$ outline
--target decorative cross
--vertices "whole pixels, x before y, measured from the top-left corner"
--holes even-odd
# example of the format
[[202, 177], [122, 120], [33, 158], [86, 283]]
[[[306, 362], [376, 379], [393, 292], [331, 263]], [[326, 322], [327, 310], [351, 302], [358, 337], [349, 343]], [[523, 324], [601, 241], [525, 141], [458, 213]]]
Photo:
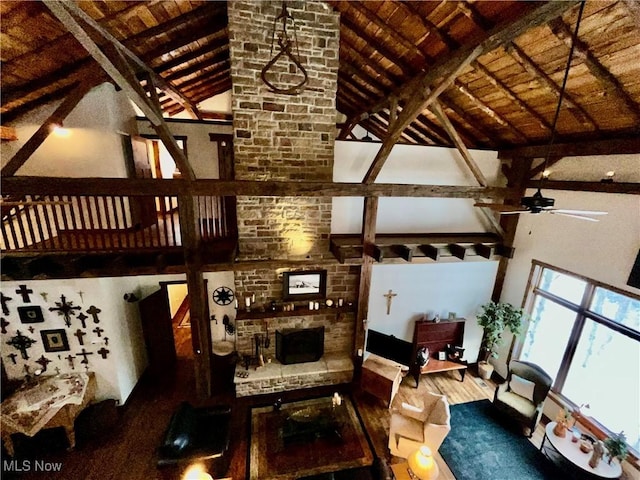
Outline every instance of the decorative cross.
[[83, 338], [83, 337], [87, 334], [80, 329], [77, 329], [75, 333], [73, 335], [77, 337], [80, 345], [84, 345]]
[[82, 328], [86, 328], [86, 319], [90, 317], [87, 316], [82, 312], [76, 317], [81, 321], [82, 327]]
[[99, 353], [103, 359], [106, 359], [109, 352], [109, 350], [108, 350], [103, 347], [101, 349], [97, 351], [98, 355]]
[[386, 314], [389, 315], [390, 313], [393, 297], [397, 296], [397, 294], [393, 293], [391, 289], [390, 289], [387, 294], [382, 295], [386, 297], [386, 301], [387, 309]]
[[24, 285], [19, 285], [20, 288], [15, 291], [15, 293], [20, 294], [24, 303], [31, 303], [29, 295], [33, 293], [33, 290], [27, 288], [27, 286], [23, 284]]
[[4, 295], [4, 294], [0, 292], [0, 302], [2, 307], [2, 311], [4, 315], [9, 315], [10, 312], [7, 305], [7, 302], [12, 300], [12, 297], [8, 297]]
[[42, 297], [45, 302], [47, 301], [48, 293], [46, 292], [40, 292], [41, 297]]
[[47, 370], [47, 365], [52, 362], [43, 355], [35, 362], [42, 366], [42, 372], [46, 372]]
[[97, 324], [98, 323], [99, 323], [98, 315], [97, 314], [101, 312], [101, 310], [92, 305], [87, 311], [93, 318], [93, 322]]
[[107, 347], [109, 343], [109, 339], [108, 337], [104, 337], [104, 343]]
[[12, 353], [7, 356], [12, 360], [12, 362], [14, 365], [17, 364], [16, 358], [18, 354]]
[[102, 329], [99, 326], [92, 330], [99, 338], [101, 337], [101, 333], [105, 331]]
[[32, 326], [29, 326], [28, 328], [29, 332], [33, 334], [35, 330], [36, 329]]
[[20, 331], [16, 331], [17, 335], [11, 338], [11, 340], [6, 343], [12, 346], [20, 351], [23, 359], [28, 360], [29, 358], [26, 350], [34, 343], [37, 341], [21, 334]]
[[65, 319], [66, 326], [71, 326], [71, 316], [75, 316], [74, 310], [81, 310], [81, 306], [73, 306], [73, 302], [67, 302], [65, 296], [61, 294], [61, 302], [55, 302], [58, 307], [50, 307], [48, 311], [58, 311], [58, 315], [63, 315]]
[[0, 320], [0, 325], [1, 329], [0, 332], [4, 334], [8, 333], [7, 332], [6, 328], [10, 323], [3, 317], [1, 317]]
[[70, 367], [74, 370], [75, 370], [74, 362], [75, 356], [71, 355], [68, 355], [68, 356], [64, 358], [68, 361]]
[[88, 352], [83, 348], [81, 352], [80, 352], [75, 355], [82, 356], [83, 358], [83, 359], [80, 363], [84, 364], [88, 364], [88, 360], [87, 356], [93, 354], [93, 352]]

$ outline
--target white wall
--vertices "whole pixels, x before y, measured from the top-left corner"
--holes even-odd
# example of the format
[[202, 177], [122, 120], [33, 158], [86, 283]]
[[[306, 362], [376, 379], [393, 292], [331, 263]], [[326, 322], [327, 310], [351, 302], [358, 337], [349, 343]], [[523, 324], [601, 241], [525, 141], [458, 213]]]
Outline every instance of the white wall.
[[[223, 125], [210, 122], [195, 123], [193, 122], [174, 122], [168, 121], [169, 130], [176, 136], [186, 136], [187, 156], [197, 178], [219, 178], [219, 169], [217, 148], [217, 144], [209, 139], [209, 133], [228, 134], [232, 134], [233, 130], [231, 125]], [[138, 129], [140, 134], [156, 135], [149, 121], [145, 120], [138, 120]]]
[[[63, 122], [64, 128], [69, 130], [69, 136], [61, 137], [52, 133], [17, 172], [17, 175], [74, 177], [126, 177], [123, 148], [120, 133], [135, 133], [134, 112], [123, 92], [116, 92], [112, 84], [104, 83], [91, 90], [78, 104]], [[0, 154], [3, 167], [50, 115], [61, 101], [41, 107], [20, 118], [12, 124], [16, 129], [18, 141], [0, 143]]]
[[[482, 232], [486, 230], [486, 222], [472, 199], [416, 198], [394, 198], [384, 197], [379, 200], [377, 227], [377, 233]], [[407, 145], [395, 145], [375, 183], [450, 185], [478, 185], [456, 149]], [[335, 147], [334, 171], [333, 180], [337, 182], [361, 182], [380, 147], [380, 143], [337, 141]], [[337, 197], [333, 199], [331, 233], [361, 233], [363, 201], [362, 197]], [[496, 152], [473, 150], [470, 152], [491, 185], [499, 185], [500, 164]]]
[[[53, 374], [57, 366], [61, 372], [84, 371], [84, 365], [80, 364], [82, 358], [77, 356], [83, 347], [94, 354], [88, 356], [89, 370], [95, 372], [98, 386], [97, 399], [115, 398], [122, 403], [126, 400], [146, 365], [143, 339], [136, 305], [125, 303], [123, 296], [135, 281], [134, 277], [125, 279], [102, 278], [97, 279], [42, 280], [2, 282], [2, 292], [13, 299], [8, 304], [11, 313], [4, 316], [9, 323], [6, 334], [2, 334], [2, 358], [9, 378], [24, 378], [24, 364], [30, 365], [32, 372], [41, 367], [35, 361], [43, 355], [53, 362], [48, 365], [47, 374]], [[40, 331], [49, 329], [65, 329], [70, 351], [45, 353]], [[29, 360], [23, 360], [16, 349], [6, 344], [18, 331], [37, 341], [28, 350]], [[63, 316], [48, 310], [61, 300], [61, 295], [65, 296], [67, 301], [81, 307], [71, 319], [71, 327], [66, 327]], [[17, 306], [40, 306], [44, 319], [42, 323], [27, 324], [21, 323], [17, 310]], [[23, 284], [33, 290], [29, 303], [23, 302], [22, 297], [14, 292]], [[98, 315], [99, 323], [95, 324], [92, 317], [85, 311], [93, 305], [102, 311]], [[76, 316], [81, 312], [88, 316], [84, 330]], [[84, 346], [80, 345], [78, 338], [72, 334], [79, 329], [86, 333], [83, 338]], [[105, 360], [96, 352], [103, 347], [110, 351]], [[68, 354], [75, 356], [73, 370], [65, 358]], [[18, 353], [16, 366], [8, 356], [12, 353]], [[92, 330], [97, 327], [104, 329], [100, 337]], [[35, 328], [33, 334], [27, 329], [31, 326]]]
[[[556, 208], [607, 211], [607, 215], [600, 217], [600, 221], [596, 223], [563, 216], [546, 214], [534, 215], [521, 215], [514, 244], [515, 254], [508, 267], [501, 300], [520, 306], [523, 302], [532, 260], [538, 260], [602, 282], [632, 293], [640, 294], [640, 290], [626, 285], [629, 274], [640, 247], [640, 195], [629, 195], [560, 191], [542, 192], [556, 199]], [[509, 340], [508, 338], [496, 366], [499, 374], [505, 374]]]
[[[464, 344], [466, 350], [464, 358], [471, 362], [476, 362], [483, 330], [476, 323], [475, 316], [481, 305], [490, 299], [497, 269], [498, 262], [488, 261], [484, 262], [469, 262], [393, 265], [374, 265], [370, 293], [367, 328], [396, 336], [407, 341], [412, 341], [414, 321], [423, 319], [425, 315], [431, 320], [436, 313], [442, 318], [447, 318], [449, 312], [455, 312], [458, 318], [466, 318]], [[386, 314], [387, 304], [384, 295], [390, 290], [397, 294], [392, 301], [390, 315]]]

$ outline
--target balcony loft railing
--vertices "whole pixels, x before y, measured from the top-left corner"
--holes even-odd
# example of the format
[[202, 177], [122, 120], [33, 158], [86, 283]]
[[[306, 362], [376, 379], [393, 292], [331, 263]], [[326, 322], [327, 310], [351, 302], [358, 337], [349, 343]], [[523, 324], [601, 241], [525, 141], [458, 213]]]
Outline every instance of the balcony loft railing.
[[[178, 196], [70, 196], [25, 195], [16, 201], [2, 203], [2, 219], [0, 235], [0, 248], [5, 253], [17, 252], [26, 253], [60, 252], [71, 253], [99, 253], [138, 250], [168, 250], [182, 247], [180, 227], [180, 202]], [[236, 231], [235, 209], [229, 204], [232, 199], [223, 197], [199, 196], [194, 198], [200, 233], [203, 243], [233, 238]]]

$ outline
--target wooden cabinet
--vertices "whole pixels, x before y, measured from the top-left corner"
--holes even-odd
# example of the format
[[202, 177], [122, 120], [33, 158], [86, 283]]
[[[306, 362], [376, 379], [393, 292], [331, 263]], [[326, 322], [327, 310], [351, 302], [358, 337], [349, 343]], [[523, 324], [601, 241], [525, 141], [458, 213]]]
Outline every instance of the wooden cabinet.
[[404, 366], [396, 362], [379, 356], [371, 353], [362, 366], [361, 387], [362, 389], [383, 400], [389, 408], [398, 390], [403, 377], [402, 373]]
[[432, 321], [422, 320], [416, 320], [414, 329], [412, 357], [414, 361], [417, 357], [417, 353], [421, 348], [425, 347], [429, 350], [431, 368], [428, 364], [422, 368], [418, 367], [417, 363], [412, 363], [412, 373], [416, 381], [416, 388], [419, 381], [419, 377], [421, 373], [432, 373], [449, 370], [462, 370], [463, 380], [464, 378], [464, 369], [466, 369], [466, 362], [460, 360], [448, 358], [444, 361], [438, 361], [437, 356], [439, 351], [447, 351], [449, 346], [454, 346], [463, 347], [465, 319], [461, 318], [456, 319], [444, 320], [437, 323]]

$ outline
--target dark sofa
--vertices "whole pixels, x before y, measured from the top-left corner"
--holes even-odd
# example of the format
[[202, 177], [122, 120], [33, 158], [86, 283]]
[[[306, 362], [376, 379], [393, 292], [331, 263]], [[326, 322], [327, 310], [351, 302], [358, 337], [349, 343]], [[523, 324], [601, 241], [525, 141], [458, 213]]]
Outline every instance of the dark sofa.
[[229, 466], [230, 458], [229, 454], [231, 407], [227, 406], [219, 406], [199, 408], [195, 408], [187, 402], [183, 402], [172, 416], [162, 442], [158, 450], [157, 466], [162, 469], [165, 478], [179, 478], [180, 472], [193, 463], [203, 463], [208, 472], [215, 477], [225, 476]]

